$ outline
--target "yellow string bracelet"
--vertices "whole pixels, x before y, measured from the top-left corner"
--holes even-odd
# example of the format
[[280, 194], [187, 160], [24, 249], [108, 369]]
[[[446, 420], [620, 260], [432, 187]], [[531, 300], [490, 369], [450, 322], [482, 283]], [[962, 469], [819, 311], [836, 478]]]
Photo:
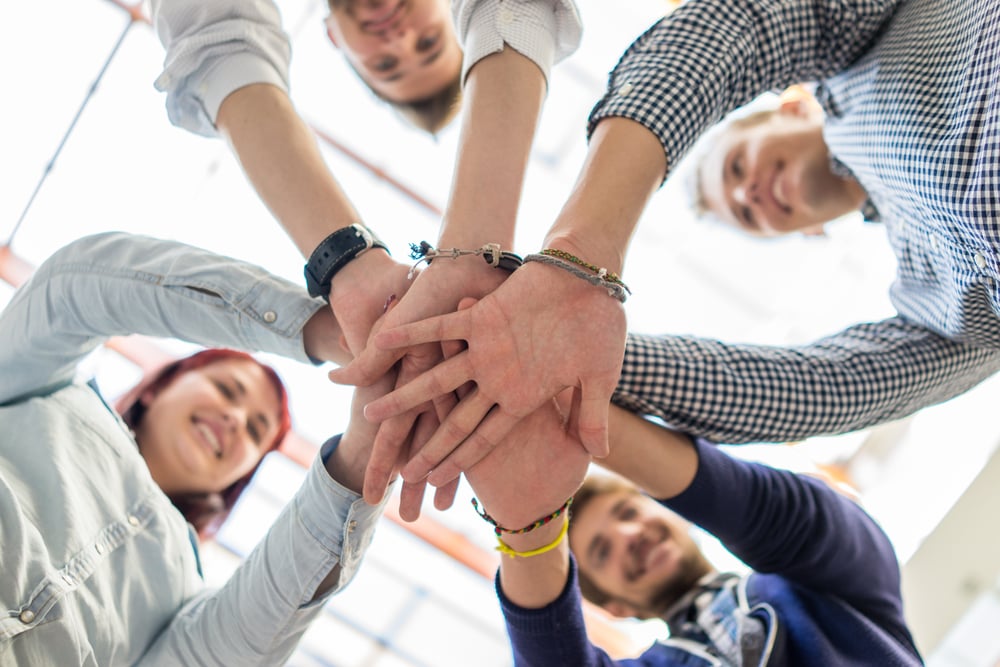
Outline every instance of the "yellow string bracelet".
[[498, 537], [497, 539], [498, 545], [495, 549], [499, 552], [510, 557], [515, 558], [519, 557], [526, 558], [540, 555], [557, 548], [566, 536], [568, 532], [569, 521], [565, 520], [559, 533], [555, 539], [550, 543], [541, 547], [532, 550], [521, 552], [514, 550]]

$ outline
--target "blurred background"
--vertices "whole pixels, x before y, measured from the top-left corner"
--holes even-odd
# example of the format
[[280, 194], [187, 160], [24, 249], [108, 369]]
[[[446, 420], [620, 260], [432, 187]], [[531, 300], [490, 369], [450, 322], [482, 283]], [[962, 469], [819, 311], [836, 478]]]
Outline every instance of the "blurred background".
[[[162, 68], [163, 50], [146, 21], [148, 7], [104, 0], [15, 0], [0, 7], [0, 61], [5, 65], [0, 110], [0, 245], [10, 246], [0, 258], [0, 308], [23, 276], [15, 257], [34, 266], [74, 237], [113, 229], [172, 238], [255, 262], [299, 282], [304, 261], [255, 195], [223, 142], [193, 136], [168, 124], [163, 97], [151, 85]], [[996, 509], [1000, 504], [1000, 425], [995, 417], [1000, 384], [996, 378], [960, 398], [874, 430], [795, 444], [739, 447], [733, 452], [789, 468], [818, 472], [852, 489], [891, 536], [904, 569], [904, 591], [910, 623], [929, 664], [938, 667], [997, 667], [1000, 661], [1000, 541]], [[880, 227], [851, 217], [830, 226], [827, 238], [748, 239], [717, 224], [695, 221], [686, 202], [682, 167], [654, 199], [638, 229], [623, 275], [635, 294], [626, 304], [631, 331], [687, 333], [733, 341], [781, 344], [804, 343], [850, 324], [893, 314], [886, 294], [896, 266]], [[465, 486], [451, 511], [437, 512], [428, 504], [419, 523], [404, 524], [390, 511], [354, 584], [329, 604], [289, 664], [355, 667], [510, 665], [511, 659], [493, 587], [492, 533], [470, 508]], [[410, 242], [436, 239], [439, 212], [447, 195], [457, 137], [457, 122], [435, 138], [408, 127], [366, 90], [329, 43], [324, 30], [325, 0], [277, 0], [293, 44], [291, 99], [317, 132], [327, 162], [366, 220], [401, 258]], [[555, 69], [527, 180], [515, 251], [534, 252], [568, 192], [585, 152], [584, 119], [604, 89], [607, 73], [632, 39], [669, 9], [665, 0], [579, 1], [585, 27], [582, 49]], [[346, 425], [350, 392], [327, 382], [324, 371], [269, 357], [290, 386], [296, 431], [301, 438], [283, 454], [272, 455], [204, 560], [209, 581], [223, 582], [298, 486], [311, 448]], [[592, 612], [588, 620], [594, 637], [618, 656], [637, 652], [665, 630], [657, 623], [616, 622]], [[140, 378], [134, 359], [104, 349], [87, 363], [107, 395], [114, 395]], [[741, 565], [705, 536], [706, 549], [721, 568]], [[177, 341], [156, 341], [157, 348], [170, 355], [191, 351]]]

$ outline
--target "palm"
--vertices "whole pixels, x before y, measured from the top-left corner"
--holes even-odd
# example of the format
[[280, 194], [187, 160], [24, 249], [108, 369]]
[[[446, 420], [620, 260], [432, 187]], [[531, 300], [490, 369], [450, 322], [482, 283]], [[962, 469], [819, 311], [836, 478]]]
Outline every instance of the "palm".
[[386, 419], [473, 381], [477, 389], [463, 399], [404, 471], [404, 478], [417, 479], [437, 468], [430, 482], [442, 483], [475, 464], [493, 448], [514, 425], [564, 388], [574, 387], [581, 409], [569, 426], [593, 454], [604, 455], [607, 450], [607, 408], [621, 370], [626, 331], [624, 313], [620, 304], [601, 290], [555, 268], [530, 264], [518, 270], [505, 284], [469, 309], [419, 322], [381, 334], [375, 343], [387, 347], [405, 347], [426, 342], [461, 339], [467, 341], [468, 349], [368, 407], [366, 414], [373, 419]]

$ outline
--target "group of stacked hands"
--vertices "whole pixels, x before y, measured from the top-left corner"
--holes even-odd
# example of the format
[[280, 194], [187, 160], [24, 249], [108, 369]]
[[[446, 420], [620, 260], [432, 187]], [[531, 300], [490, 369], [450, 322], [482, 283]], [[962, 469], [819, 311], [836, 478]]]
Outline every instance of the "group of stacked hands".
[[[394, 260], [333, 179], [287, 95], [288, 45], [273, 3], [155, 0], [153, 23], [168, 52], [159, 80], [174, 124], [228, 140], [254, 186], [306, 258], [305, 290], [250, 264], [173, 242], [113, 233], [74, 241], [49, 259], [0, 315], [0, 508], [4, 571], [0, 661], [21, 664], [278, 664], [286, 659], [321, 605], [353, 577], [397, 477], [403, 517], [416, 518], [427, 483], [435, 487], [437, 508], [449, 507], [463, 472], [502, 554], [496, 589], [518, 665], [909, 665], [923, 662], [903, 618], [899, 566], [887, 537], [859, 506], [813, 479], [728, 457], [714, 442], [784, 441], [869, 427], [961, 393], [1000, 369], [1000, 179], [996, 63], [1000, 56], [1000, 6], [990, 0], [822, 0], [690, 0], [637, 39], [612, 71], [608, 91], [590, 115], [588, 155], [576, 185], [538, 253], [512, 252], [517, 203], [550, 67], [577, 47], [582, 26], [572, 0], [454, 0], [450, 11], [440, 0], [331, 2], [328, 32], [363, 80], [390, 103], [417, 108], [428, 95], [419, 82], [453, 92], [456, 76], [464, 89], [463, 124], [452, 190], [438, 241], [413, 246], [422, 270]], [[726, 124], [696, 167], [699, 204], [714, 216], [755, 234], [812, 233], [853, 209], [883, 223], [900, 262], [892, 296], [899, 315], [796, 348], [738, 345], [689, 337], [628, 335], [622, 304], [631, 293], [622, 276], [629, 239], [650, 196], [704, 130], [760, 92], [815, 80], [817, 104], [800, 100]], [[209, 351], [169, 366], [108, 409], [93, 387], [72, 382], [77, 362], [109, 335], [143, 333], [340, 365], [330, 378], [356, 387], [349, 428], [324, 445], [304, 484], [262, 542], [221, 590], [204, 590], [188, 524], [210, 537], [265, 454], [288, 430], [287, 398], [274, 372], [240, 353]], [[633, 661], [616, 662], [586, 639], [580, 593], [616, 615], [665, 620], [671, 632]], [[688, 534], [689, 521], [712, 533], [753, 569], [743, 577], [715, 571]], [[619, 475], [584, 480], [592, 459]]]

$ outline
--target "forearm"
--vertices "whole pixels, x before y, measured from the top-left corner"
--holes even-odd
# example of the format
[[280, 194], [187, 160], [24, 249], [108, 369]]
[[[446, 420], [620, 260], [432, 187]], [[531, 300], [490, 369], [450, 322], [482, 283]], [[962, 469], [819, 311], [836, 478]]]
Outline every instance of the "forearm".
[[693, 480], [698, 469], [698, 458], [696, 450], [690, 438], [680, 433], [658, 425], [616, 406], [612, 406], [609, 413], [609, 430], [610, 454], [599, 461], [600, 465], [632, 481], [652, 497], [662, 499], [674, 497], [686, 490]]
[[237, 90], [227, 97], [221, 105], [217, 119], [218, 130], [227, 138], [244, 171], [261, 198], [289, 234], [304, 257], [308, 257], [319, 243], [333, 231], [359, 221], [359, 216], [327, 168], [311, 130], [298, 115], [286, 93], [272, 84], [253, 84]]
[[310, 470], [303, 486], [274, 523], [267, 535], [221, 589], [206, 593], [188, 602], [173, 619], [144, 658], [144, 664], [283, 664], [327, 598], [343, 588], [352, 579], [371, 540], [384, 503], [374, 507], [364, 503], [357, 494], [337, 483], [317, 460]]
[[470, 72], [465, 91], [462, 128], [450, 198], [440, 236], [441, 247], [476, 247], [488, 242], [500, 243], [504, 249], [510, 249], [513, 243], [518, 204], [539, 114], [545, 95], [545, 78], [536, 65], [513, 49], [506, 49], [477, 62]]
[[[539, 555], [526, 558], [502, 555], [500, 570], [500, 583], [507, 598], [518, 606], [531, 609], [537, 609], [545, 606], [557, 598], [565, 586], [569, 570], [569, 555], [568, 540], [563, 538], [555, 548]], [[542, 548], [552, 543], [559, 538], [565, 519], [560, 518], [528, 533], [512, 535], [504, 534], [500, 539], [513, 550], [524, 553]]]
[[0, 314], [0, 366], [4, 380], [0, 385], [0, 403], [54, 383], [69, 381], [79, 360], [110, 336], [136, 333], [178, 339], [210, 346], [226, 346], [252, 351], [266, 351], [309, 362], [303, 345], [302, 328], [323, 304], [308, 297], [302, 288], [276, 277], [257, 266], [179, 243], [118, 233], [81, 238], [58, 251], [46, 261]]
[[612, 117], [632, 118], [657, 135], [670, 164], [677, 164], [701, 133], [730, 111], [766, 91], [830, 76], [845, 69], [870, 48], [900, 0], [823, 0], [815, 2], [791, 2], [787, 0], [700, 0], [683, 4], [641, 36], [627, 50], [610, 76], [608, 91], [591, 113], [589, 130], [592, 134]]
[[848, 432], [898, 418], [960, 394], [1000, 370], [1000, 353], [949, 340], [919, 326], [893, 318], [877, 323], [858, 325], [808, 346], [784, 347], [727, 344], [712, 340], [686, 337], [630, 335], [614, 402], [632, 412], [656, 416], [682, 431], [723, 443], [797, 440], [816, 435]]
[[592, 137], [586, 160], [569, 198], [546, 237], [545, 245], [570, 252], [594, 264], [620, 274], [623, 268], [626, 251], [634, 229], [648, 201], [663, 180], [667, 167], [661, 146], [655, 135], [638, 123], [627, 119], [615, 118], [602, 123]]

